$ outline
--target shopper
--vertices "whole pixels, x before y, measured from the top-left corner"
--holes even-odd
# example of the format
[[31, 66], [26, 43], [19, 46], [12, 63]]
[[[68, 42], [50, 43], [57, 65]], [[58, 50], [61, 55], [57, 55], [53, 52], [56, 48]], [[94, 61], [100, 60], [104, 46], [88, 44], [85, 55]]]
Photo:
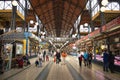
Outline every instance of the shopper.
[[39, 66], [39, 61], [37, 60], [36, 59], [35, 64], [36, 67]]
[[49, 56], [50, 55], [46, 54], [46, 61], [49, 61]]
[[65, 65], [65, 61], [67, 56], [67, 52], [66, 54], [63, 50], [62, 53], [62, 57], [64, 66]]
[[78, 53], [78, 58], [80, 68], [82, 65], [82, 60], [83, 56], [80, 52], [79, 50]]
[[45, 61], [46, 51], [43, 51], [43, 61]]
[[114, 60], [115, 58], [111, 51], [109, 51], [109, 68], [112, 74], [113, 72], [114, 74]]
[[85, 51], [83, 57], [84, 55], [84, 65], [87, 66], [88, 66], [88, 55], [87, 51]]
[[44, 54], [40, 53], [38, 55], [39, 62], [39, 66], [42, 67], [43, 55]]
[[91, 64], [92, 58], [92, 54], [93, 53], [89, 52], [88, 57], [88, 66], [91, 67], [92, 67], [92, 62]]
[[61, 56], [59, 51], [57, 51], [56, 54], [56, 64], [60, 64], [58, 63], [61, 62]]
[[105, 50], [104, 48], [103, 57], [103, 71], [107, 71], [108, 73], [108, 68], [109, 62], [108, 61], [109, 55], [106, 48]]

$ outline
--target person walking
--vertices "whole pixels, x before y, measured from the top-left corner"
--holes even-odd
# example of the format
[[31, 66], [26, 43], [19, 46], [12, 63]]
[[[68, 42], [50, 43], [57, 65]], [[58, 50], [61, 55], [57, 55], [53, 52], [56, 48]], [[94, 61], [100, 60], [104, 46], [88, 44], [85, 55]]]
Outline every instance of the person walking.
[[84, 65], [87, 66], [88, 66], [88, 55], [87, 51], [85, 51], [83, 56], [84, 58]]
[[91, 64], [92, 58], [92, 54], [93, 53], [89, 52], [88, 57], [88, 66], [91, 67], [92, 67], [92, 62]]
[[108, 73], [108, 69], [109, 61], [108, 63], [109, 54], [107, 53], [107, 49], [105, 49], [103, 53], [103, 71], [107, 71]]
[[65, 64], [65, 60], [67, 56], [67, 52], [66, 54], [63, 50], [62, 53], [62, 57], [64, 66]]
[[41, 53], [38, 54], [39, 65], [41, 68], [42, 66], [43, 54]]
[[35, 65], [36, 67], [39, 66], [39, 62], [38, 58], [35, 62]]
[[82, 60], [83, 56], [80, 52], [79, 50], [78, 53], [78, 58], [80, 68], [82, 65]]
[[56, 64], [60, 64], [59, 63], [61, 60], [61, 56], [59, 51], [57, 51], [55, 57], [56, 55]]
[[114, 61], [115, 57], [112, 53], [112, 51], [109, 51], [109, 68], [112, 74], [113, 72], [114, 74]]
[[46, 51], [43, 51], [43, 61], [45, 61]]
[[49, 56], [50, 55], [46, 54], [46, 61], [49, 61]]

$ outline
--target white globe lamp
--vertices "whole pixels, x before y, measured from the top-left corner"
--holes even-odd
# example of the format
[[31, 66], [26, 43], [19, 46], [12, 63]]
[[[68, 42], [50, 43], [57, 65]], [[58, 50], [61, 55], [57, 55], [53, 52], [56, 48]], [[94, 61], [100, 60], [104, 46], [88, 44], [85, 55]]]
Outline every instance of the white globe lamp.
[[12, 3], [13, 6], [17, 6], [18, 4], [16, 0], [13, 0]]
[[100, 10], [102, 11], [100, 12], [104, 12], [106, 9], [106, 7], [102, 6]]

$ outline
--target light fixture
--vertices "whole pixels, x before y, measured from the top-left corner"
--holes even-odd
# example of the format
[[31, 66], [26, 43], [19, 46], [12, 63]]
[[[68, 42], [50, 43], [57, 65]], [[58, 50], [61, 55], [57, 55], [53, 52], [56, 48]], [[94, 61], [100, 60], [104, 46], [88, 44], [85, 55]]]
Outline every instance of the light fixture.
[[105, 45], [101, 45], [101, 46], [102, 51], [105, 47]]
[[80, 28], [83, 28], [83, 25], [80, 25]]
[[101, 4], [104, 6], [106, 6], [108, 4], [108, 0], [102, 0]]
[[107, 49], [108, 48], [107, 45], [101, 45], [101, 49], [104, 50], [102, 49]]
[[88, 23], [85, 23], [84, 26], [88, 26]]
[[30, 24], [33, 24], [35, 22], [32, 20], [30, 20]]
[[16, 0], [13, 0], [12, 3], [13, 6], [17, 6], [18, 4]]
[[106, 9], [106, 7], [102, 6], [100, 9], [101, 12], [104, 12]]

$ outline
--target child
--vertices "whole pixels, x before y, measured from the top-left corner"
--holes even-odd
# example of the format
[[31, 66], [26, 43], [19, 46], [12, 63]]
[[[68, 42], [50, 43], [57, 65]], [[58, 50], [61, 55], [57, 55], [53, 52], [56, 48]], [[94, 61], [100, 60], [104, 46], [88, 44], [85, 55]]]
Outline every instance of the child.
[[39, 63], [37, 59], [35, 62], [36, 68], [39, 64]]

